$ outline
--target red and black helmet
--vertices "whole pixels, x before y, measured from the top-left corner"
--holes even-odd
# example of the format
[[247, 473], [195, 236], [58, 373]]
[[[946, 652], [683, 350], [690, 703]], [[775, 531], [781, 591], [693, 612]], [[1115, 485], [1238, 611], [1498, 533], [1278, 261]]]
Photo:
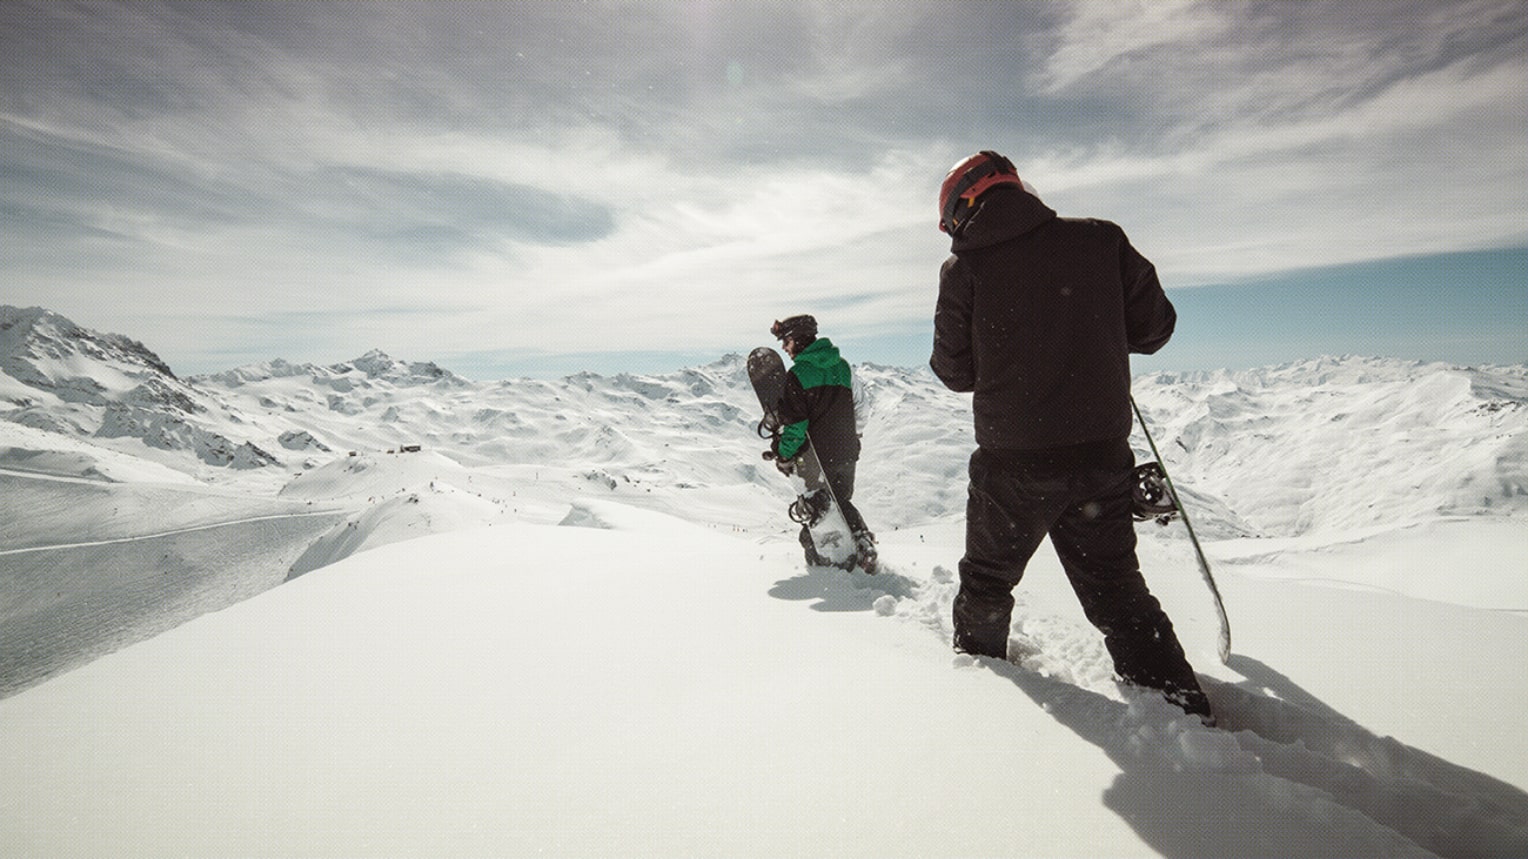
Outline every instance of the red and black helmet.
[[774, 322], [771, 328], [771, 333], [783, 343], [787, 340], [794, 340], [800, 348], [809, 345], [816, 339], [818, 332], [818, 326], [814, 317], [810, 315], [795, 315], [782, 321], [778, 320]]
[[1010, 160], [994, 151], [984, 150], [957, 163], [948, 173], [943, 181], [940, 192], [940, 230], [951, 235], [958, 233], [973, 210], [978, 198], [992, 187], [1008, 184], [1022, 187], [1022, 182]]

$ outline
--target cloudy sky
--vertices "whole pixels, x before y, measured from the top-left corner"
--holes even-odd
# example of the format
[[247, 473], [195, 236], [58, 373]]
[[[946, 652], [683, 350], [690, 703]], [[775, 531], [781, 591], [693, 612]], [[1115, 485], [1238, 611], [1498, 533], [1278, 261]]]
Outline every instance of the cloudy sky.
[[935, 227], [937, 185], [951, 163], [981, 147], [1002, 150], [1061, 214], [1114, 219], [1157, 266], [1185, 320], [1161, 360], [1227, 367], [1343, 352], [1468, 361], [1528, 361], [1528, 5], [1521, 2], [926, 2], [68, 3], [0, 2], [0, 303], [50, 307], [87, 326], [140, 338], [184, 375], [264, 359], [337, 362], [376, 348], [479, 378], [677, 368], [766, 343], [771, 319], [811, 311], [855, 359], [910, 366], [926, 360], [937, 269], [949, 247]]

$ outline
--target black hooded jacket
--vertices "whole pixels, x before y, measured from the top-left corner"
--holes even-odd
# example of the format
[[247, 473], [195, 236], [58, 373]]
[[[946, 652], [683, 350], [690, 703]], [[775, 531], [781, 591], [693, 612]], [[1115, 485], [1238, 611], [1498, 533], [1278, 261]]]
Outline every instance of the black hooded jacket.
[[997, 450], [1037, 450], [1126, 438], [1131, 432], [1129, 352], [1152, 354], [1170, 339], [1177, 316], [1161, 287], [1153, 265], [1132, 247], [1120, 226], [1103, 220], [1061, 218], [1032, 194], [1009, 186], [989, 190], [952, 245], [953, 255], [942, 265], [931, 368], [951, 390], [974, 393], [975, 438], [981, 447]]

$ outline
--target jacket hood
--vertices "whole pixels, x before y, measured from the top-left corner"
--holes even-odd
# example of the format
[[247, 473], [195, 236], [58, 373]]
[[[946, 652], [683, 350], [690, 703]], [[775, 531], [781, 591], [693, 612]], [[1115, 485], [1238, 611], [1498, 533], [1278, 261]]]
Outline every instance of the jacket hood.
[[955, 252], [985, 247], [1003, 242], [1028, 232], [1057, 217], [1057, 213], [1031, 194], [1017, 188], [999, 186], [982, 196], [979, 208], [970, 217], [958, 237], [952, 239], [951, 250]]
[[841, 358], [840, 351], [826, 338], [818, 338], [810, 345], [795, 356], [793, 360], [798, 363], [805, 363], [820, 369], [826, 369], [836, 364]]

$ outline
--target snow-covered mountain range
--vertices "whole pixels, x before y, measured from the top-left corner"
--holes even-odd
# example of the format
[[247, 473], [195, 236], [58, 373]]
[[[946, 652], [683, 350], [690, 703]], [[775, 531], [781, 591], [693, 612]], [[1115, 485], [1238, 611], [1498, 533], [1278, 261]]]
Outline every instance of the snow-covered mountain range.
[[[428, 362], [403, 362], [377, 350], [345, 363], [325, 366], [276, 360], [182, 380], [143, 344], [120, 335], [94, 333], [43, 309], [0, 308], [0, 419], [41, 431], [85, 460], [123, 455], [148, 460], [210, 485], [282, 485], [351, 451], [373, 456], [414, 444], [464, 465], [576, 463], [615, 486], [713, 486], [740, 482], [773, 483], [758, 467], [750, 431], [757, 410], [738, 355], [662, 376], [580, 374], [557, 380], [470, 381]], [[1206, 507], [1207, 529], [1226, 535], [1295, 536], [1316, 530], [1390, 524], [1443, 515], [1518, 514], [1528, 508], [1528, 366], [1465, 367], [1346, 356], [1253, 370], [1154, 374], [1137, 378], [1134, 391], [1181, 489]], [[968, 399], [947, 392], [925, 371], [862, 365], [858, 369], [867, 431], [865, 492], [916, 499], [914, 518], [958, 512], [965, 500], [958, 473], [971, 446]], [[24, 445], [11, 445], [3, 465], [14, 469], [25, 456]], [[1150, 454], [1137, 428], [1138, 456]]]
[[[46, 310], [0, 307], [0, 730], [0, 771], [40, 772], [48, 791], [0, 790], [0, 853], [388, 853], [365, 833], [414, 813], [421, 838], [405, 838], [400, 852], [714, 853], [1194, 855], [1518, 855], [1528, 841], [1528, 763], [1511, 727], [1528, 694], [1516, 653], [1528, 601], [1528, 366], [1463, 367], [1363, 357], [1322, 358], [1255, 370], [1137, 376], [1134, 393], [1216, 567], [1238, 637], [1232, 661], [1216, 664], [1213, 621], [1180, 526], [1140, 526], [1142, 564], [1208, 684], [1223, 730], [1187, 725], [1114, 685], [1099, 637], [1079, 616], [1051, 557], [1039, 557], [1021, 589], [1007, 664], [950, 660], [947, 621], [961, 547], [971, 406], [922, 369], [856, 366], [865, 436], [856, 501], [880, 537], [888, 573], [875, 579], [803, 568], [785, 512], [788, 487], [760, 457], [756, 403], [738, 354], [674, 373], [482, 382], [376, 351], [337, 365], [270, 362], [183, 379], [139, 341], [90, 331]], [[974, 758], [921, 707], [944, 698], [1003, 739]], [[990, 798], [1026, 791], [1030, 813], [1019, 823], [962, 793], [974, 778]], [[204, 761], [156, 730], [194, 708], [194, 749], [225, 750]], [[890, 797], [845, 819], [824, 791], [857, 796], [872, 785]], [[844, 753], [861, 740], [834, 727], [877, 726], [855, 765]], [[315, 783], [298, 776], [317, 753], [334, 765]], [[855, 839], [820, 840], [821, 810]], [[312, 808], [341, 808], [339, 821], [299, 825]], [[743, 781], [721, 791], [706, 755]], [[652, 794], [623, 811], [593, 798]], [[701, 805], [713, 843], [688, 837]], [[228, 742], [247, 732], [260, 739], [244, 759]], [[1237, 818], [1236, 830], [1204, 829], [1210, 813]], [[111, 707], [113, 731], [92, 728], [96, 707]], [[472, 779], [470, 801], [442, 786]], [[674, 723], [686, 725], [689, 745], [671, 743]], [[400, 772], [397, 796], [374, 792]], [[132, 810], [98, 798], [136, 796]]]

